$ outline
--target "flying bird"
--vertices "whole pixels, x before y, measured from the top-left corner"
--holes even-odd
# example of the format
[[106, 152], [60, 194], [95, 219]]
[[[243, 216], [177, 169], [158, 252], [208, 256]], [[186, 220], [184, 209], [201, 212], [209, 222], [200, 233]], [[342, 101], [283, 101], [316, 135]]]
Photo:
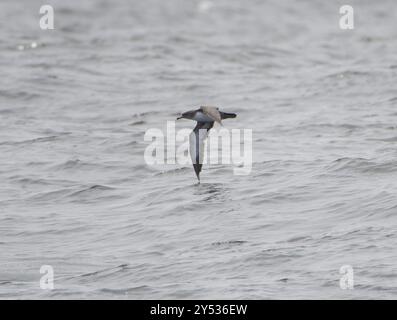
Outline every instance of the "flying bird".
[[204, 155], [204, 142], [208, 135], [209, 131], [214, 125], [215, 121], [221, 125], [222, 125], [222, 119], [235, 118], [237, 114], [219, 111], [219, 108], [215, 107], [203, 106], [198, 109], [186, 112], [176, 119], [188, 119], [192, 120], [197, 121], [196, 126], [192, 132], [189, 137], [189, 149], [195, 173], [200, 183], [200, 172], [201, 172]]

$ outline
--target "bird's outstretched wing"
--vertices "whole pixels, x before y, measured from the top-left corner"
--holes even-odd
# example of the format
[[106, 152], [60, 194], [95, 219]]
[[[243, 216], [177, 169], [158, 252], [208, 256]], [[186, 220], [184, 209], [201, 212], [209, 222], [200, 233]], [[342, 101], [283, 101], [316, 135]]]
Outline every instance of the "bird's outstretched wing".
[[196, 126], [192, 132], [189, 137], [189, 144], [190, 154], [195, 172], [198, 179], [200, 182], [200, 174], [204, 157], [204, 142], [208, 135], [209, 130], [214, 126], [214, 122], [197, 122]]
[[221, 115], [217, 107], [202, 106], [200, 109], [202, 110], [202, 112], [212, 119], [220, 124], [221, 124], [221, 119], [222, 121]]

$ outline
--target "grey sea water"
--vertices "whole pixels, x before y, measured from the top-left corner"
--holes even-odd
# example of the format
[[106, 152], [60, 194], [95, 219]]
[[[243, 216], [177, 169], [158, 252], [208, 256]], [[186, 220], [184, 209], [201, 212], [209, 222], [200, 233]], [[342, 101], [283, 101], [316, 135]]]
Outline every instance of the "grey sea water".
[[[339, 8], [345, 1], [218, 0], [214, 1], [151, 0], [147, 1], [73, 0], [65, 1], [1, 0], [0, 8], [0, 298], [34, 299], [39, 298], [172, 299], [176, 298], [327, 299], [397, 299], [397, 6], [394, 0], [369, 1], [349, 0], [355, 11], [355, 30], [340, 30], [339, 25]], [[200, 186], [190, 166], [168, 167], [158, 170], [147, 165], [143, 156], [148, 143], [142, 138], [148, 128], [163, 128], [180, 113], [205, 104], [218, 106], [225, 111], [238, 113], [237, 119], [224, 121], [225, 128], [253, 129], [253, 164], [251, 175], [235, 176], [230, 165], [204, 165]], [[48, 3], [55, 9], [55, 31], [39, 29], [39, 6]], [[55, 275], [55, 290], [44, 290], [39, 287], [41, 265], [52, 265]], [[354, 290], [342, 290], [339, 284], [343, 264], [354, 268]], [[194, 122], [179, 121], [176, 129], [193, 128]]]

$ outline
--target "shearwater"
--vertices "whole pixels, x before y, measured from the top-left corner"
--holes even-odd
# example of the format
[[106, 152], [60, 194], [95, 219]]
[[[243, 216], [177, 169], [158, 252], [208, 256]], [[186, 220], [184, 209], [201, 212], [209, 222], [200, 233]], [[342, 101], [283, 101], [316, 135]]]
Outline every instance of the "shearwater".
[[192, 132], [189, 137], [189, 148], [190, 154], [195, 172], [200, 184], [200, 174], [204, 157], [204, 142], [208, 135], [210, 129], [213, 127], [215, 122], [220, 123], [218, 124], [222, 125], [222, 119], [233, 118], [237, 117], [235, 113], [228, 113], [220, 111], [218, 107], [202, 106], [199, 109], [185, 112], [181, 116], [176, 119], [188, 119], [192, 120], [197, 121], [196, 126]]

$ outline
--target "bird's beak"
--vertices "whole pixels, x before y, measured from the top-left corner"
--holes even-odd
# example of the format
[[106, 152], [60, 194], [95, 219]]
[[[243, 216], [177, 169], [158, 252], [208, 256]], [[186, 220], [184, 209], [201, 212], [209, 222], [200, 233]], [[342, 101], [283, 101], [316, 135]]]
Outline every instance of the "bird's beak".
[[176, 120], [182, 119], [184, 117], [178, 117]]

